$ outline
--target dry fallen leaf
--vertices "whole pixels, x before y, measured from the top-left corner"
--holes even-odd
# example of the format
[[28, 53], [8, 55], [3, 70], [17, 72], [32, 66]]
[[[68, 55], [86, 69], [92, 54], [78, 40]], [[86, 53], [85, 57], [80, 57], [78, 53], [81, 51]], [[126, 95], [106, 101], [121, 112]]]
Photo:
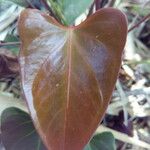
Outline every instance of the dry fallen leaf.
[[19, 72], [19, 66], [17, 57], [12, 54], [9, 50], [1, 48], [0, 51], [0, 79], [5, 78], [11, 77], [15, 77]]

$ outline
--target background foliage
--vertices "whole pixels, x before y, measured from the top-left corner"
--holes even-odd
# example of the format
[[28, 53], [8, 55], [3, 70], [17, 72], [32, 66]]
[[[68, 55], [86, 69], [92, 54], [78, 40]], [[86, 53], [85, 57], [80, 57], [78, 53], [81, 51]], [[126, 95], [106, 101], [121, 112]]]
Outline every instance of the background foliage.
[[[130, 149], [135, 150], [150, 149], [150, 87], [150, 22], [148, 19], [150, 15], [150, 0], [139, 1], [141, 0], [103, 0], [95, 1], [95, 3], [91, 0], [82, 1], [66, 0], [63, 1], [59, 0], [47, 0], [47, 4], [45, 0], [0, 0], [0, 112], [3, 112], [1, 116], [1, 144], [0, 149], [13, 150], [22, 150], [20, 146], [24, 145], [28, 146], [31, 145], [30, 150], [34, 149], [37, 145], [37, 150], [41, 150], [45, 149], [40, 140], [38, 135], [35, 131], [34, 127], [28, 114], [26, 105], [22, 97], [20, 86], [20, 80], [17, 56], [19, 52], [19, 46], [20, 42], [17, 27], [17, 20], [21, 11], [26, 8], [36, 8], [42, 11], [50, 14], [65, 25], [74, 25], [78, 24], [91, 14], [102, 7], [106, 7], [111, 6], [122, 10], [127, 15], [129, 23], [129, 29], [145, 17], [148, 16], [145, 21], [128, 33], [128, 40], [125, 49], [124, 57], [120, 73], [112, 99], [105, 116], [102, 124], [97, 131], [90, 143], [86, 146], [85, 150], [96, 150], [100, 147], [106, 146], [106, 149]], [[111, 132], [100, 133], [98, 132], [109, 131]], [[16, 109], [12, 106], [18, 107]], [[15, 137], [11, 136], [15, 134]], [[116, 140], [114, 142], [114, 136]], [[32, 144], [26, 144], [32, 142]], [[109, 142], [109, 146], [107, 146]]]

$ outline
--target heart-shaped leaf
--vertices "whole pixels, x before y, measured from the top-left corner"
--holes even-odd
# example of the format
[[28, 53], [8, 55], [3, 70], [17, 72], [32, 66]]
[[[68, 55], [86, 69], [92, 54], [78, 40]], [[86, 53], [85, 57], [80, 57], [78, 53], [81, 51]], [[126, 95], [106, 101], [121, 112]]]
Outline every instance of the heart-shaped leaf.
[[118, 10], [111, 8], [105, 8], [107, 9], [102, 9], [90, 17], [77, 27], [64, 27], [57, 22], [51, 17], [36, 10], [27, 9], [21, 13], [19, 24], [19, 31], [22, 42], [22, 48], [20, 54], [20, 60], [22, 81], [22, 85], [32, 118], [38, 131], [49, 150], [82, 150], [93, 134], [101, 120], [108, 105], [117, 77], [121, 63], [122, 51], [125, 44], [127, 32], [127, 25], [125, 16]]
[[8, 108], [2, 113], [1, 120], [1, 135], [2, 141], [6, 149], [7, 150], [46, 150], [45, 146], [42, 143], [40, 139], [38, 134], [36, 132], [31, 119], [29, 115], [23, 111], [17, 108], [11, 107], [12, 108]]
[[88, 143], [84, 150], [116, 150], [115, 140], [113, 134], [110, 132], [102, 132], [104, 133], [99, 133], [94, 136], [91, 140], [89, 144]]

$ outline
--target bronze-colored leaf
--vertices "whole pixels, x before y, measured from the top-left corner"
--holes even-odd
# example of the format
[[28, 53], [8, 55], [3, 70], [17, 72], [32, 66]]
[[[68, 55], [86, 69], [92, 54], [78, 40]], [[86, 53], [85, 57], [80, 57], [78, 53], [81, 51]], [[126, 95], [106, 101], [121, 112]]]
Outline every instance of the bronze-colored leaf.
[[121, 63], [122, 51], [125, 44], [127, 32], [127, 25], [125, 16], [118, 10], [111, 8], [102, 9], [90, 17], [77, 27], [65, 27], [56, 22], [53, 18], [36, 10], [27, 9], [21, 13], [19, 24], [19, 31], [22, 42], [22, 47], [20, 55], [20, 60], [22, 80], [22, 85], [32, 118], [36, 127], [49, 150], [82, 150], [93, 134], [101, 120], [108, 105], [117, 77]]

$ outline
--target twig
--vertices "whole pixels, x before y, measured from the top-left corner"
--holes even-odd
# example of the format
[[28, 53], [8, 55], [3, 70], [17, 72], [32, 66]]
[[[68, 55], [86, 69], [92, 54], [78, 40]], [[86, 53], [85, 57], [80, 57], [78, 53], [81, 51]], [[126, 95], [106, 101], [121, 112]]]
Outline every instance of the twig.
[[22, 43], [20, 42], [7, 42], [1, 43], [0, 41], [0, 46], [7, 46], [16, 45], [20, 45]]
[[144, 60], [137, 61], [133, 60], [128, 62], [125, 62], [125, 64], [130, 65], [134, 65], [146, 63], [144, 64], [150, 64], [150, 59], [146, 59]]
[[[148, 92], [143, 89], [139, 88], [141, 89], [136, 89], [132, 91], [125, 91], [125, 93], [127, 97], [133, 95], [133, 96], [142, 95], [148, 95], [148, 94], [150, 91], [149, 89]], [[118, 92], [119, 91], [115, 91], [114, 93], [113, 91], [113, 97], [119, 97], [120, 96]], [[126, 102], [125, 103], [126, 105]], [[112, 104], [113, 104], [113, 103], [112, 102]], [[111, 104], [110, 103], [110, 105], [111, 105]]]
[[109, 128], [102, 125], [100, 126], [99, 126], [96, 132], [99, 133], [106, 132], [110, 132], [114, 135], [115, 139], [117, 139], [126, 143], [133, 144], [134, 145], [148, 149], [150, 149], [150, 144], [147, 143], [140, 140], [136, 139], [133, 137], [131, 137], [125, 134], [114, 130]]
[[[137, 20], [140, 16], [138, 13], [134, 18], [130, 25], [129, 24], [129, 28], [133, 26], [136, 22]], [[140, 9], [140, 13], [142, 13], [143, 10], [147, 3], [146, 1], [145, 4], [144, 2]]]
[[150, 17], [150, 12], [148, 15], [141, 19], [138, 23], [131, 27], [128, 31], [129, 32], [136, 28], [142, 23], [149, 19]]

